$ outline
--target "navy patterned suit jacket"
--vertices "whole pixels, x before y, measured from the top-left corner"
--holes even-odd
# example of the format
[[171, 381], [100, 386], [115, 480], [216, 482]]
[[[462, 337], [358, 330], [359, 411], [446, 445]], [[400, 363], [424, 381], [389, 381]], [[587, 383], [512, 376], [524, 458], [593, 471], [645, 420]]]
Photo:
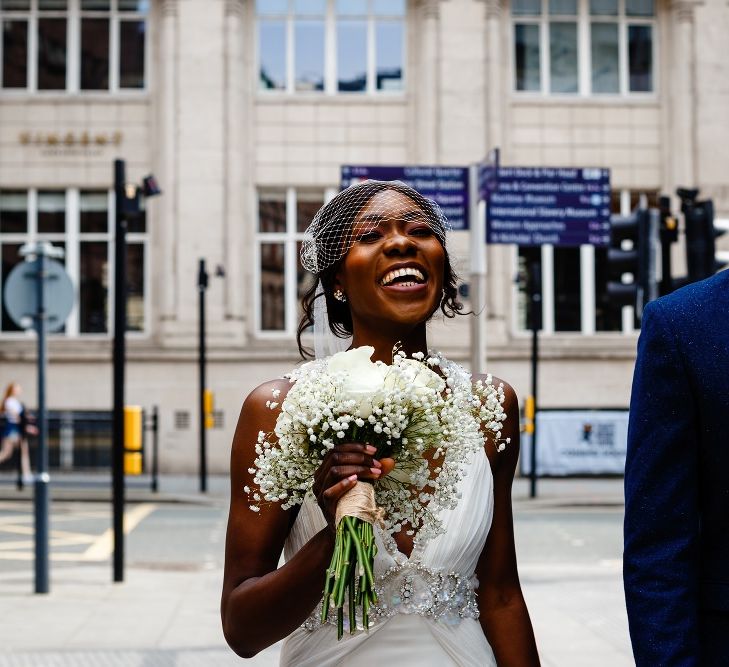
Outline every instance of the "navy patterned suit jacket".
[[713, 665], [729, 665], [729, 271], [724, 271], [709, 279], [686, 287], [649, 304], [644, 311], [632, 392], [625, 478], [624, 581], [631, 638], [637, 667]]

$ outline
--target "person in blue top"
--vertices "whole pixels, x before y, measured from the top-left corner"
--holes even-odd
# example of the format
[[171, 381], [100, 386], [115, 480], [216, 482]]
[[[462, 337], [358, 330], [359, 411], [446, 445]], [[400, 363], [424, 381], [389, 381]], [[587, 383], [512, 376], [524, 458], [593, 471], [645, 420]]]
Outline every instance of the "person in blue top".
[[22, 388], [17, 382], [12, 382], [7, 387], [0, 407], [5, 419], [0, 440], [0, 464], [11, 457], [15, 448], [19, 446], [21, 454], [21, 468], [24, 481], [30, 481], [32, 476], [30, 464], [28, 444], [26, 438], [26, 430], [33, 428], [28, 425], [24, 406], [20, 399]]
[[709, 279], [695, 283], [648, 304], [644, 312], [632, 392], [625, 478], [624, 583], [631, 639], [637, 666], [729, 665], [729, 271], [724, 271]]

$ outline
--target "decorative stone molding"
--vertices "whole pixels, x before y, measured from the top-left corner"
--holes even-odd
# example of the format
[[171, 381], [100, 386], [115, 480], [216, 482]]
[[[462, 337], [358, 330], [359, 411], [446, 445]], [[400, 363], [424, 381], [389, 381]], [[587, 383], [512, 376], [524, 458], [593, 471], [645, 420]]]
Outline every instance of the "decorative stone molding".
[[178, 0], [163, 0], [160, 4], [160, 9], [162, 17], [169, 17], [176, 16], [178, 12]]
[[225, 15], [240, 18], [244, 17], [245, 4], [244, 4], [243, 0], [225, 0]]
[[422, 0], [421, 6], [422, 8], [422, 15], [424, 19], [439, 19], [440, 0]]
[[485, 4], [485, 13], [486, 19], [500, 19], [504, 12], [504, 8], [501, 0], [476, 0]]
[[694, 18], [695, 8], [700, 5], [705, 4], [700, 0], [674, 0], [670, 5], [671, 12], [675, 14], [676, 18], [679, 23], [694, 23]]

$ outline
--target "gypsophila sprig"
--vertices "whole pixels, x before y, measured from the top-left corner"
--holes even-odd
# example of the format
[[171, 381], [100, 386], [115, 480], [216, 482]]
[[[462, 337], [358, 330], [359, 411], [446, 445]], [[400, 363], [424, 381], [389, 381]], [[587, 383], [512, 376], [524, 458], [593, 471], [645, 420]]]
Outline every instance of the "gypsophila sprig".
[[[363, 442], [377, 447], [376, 458], [391, 457], [397, 462], [392, 473], [371, 483], [360, 482], [341, 499], [337, 511], [337, 534], [332, 562], [327, 571], [321, 619], [327, 619], [330, 605], [337, 610], [339, 637], [343, 634], [343, 599], [348, 591], [350, 632], [356, 629], [355, 608], [360, 607], [363, 626], [368, 628], [368, 609], [376, 600], [372, 573], [375, 553], [373, 525], [378, 519], [387, 533], [397, 532], [406, 524], [417, 531], [416, 542], [428, 540], [443, 531], [439, 510], [456, 507], [459, 499], [459, 484], [474, 453], [484, 447], [484, 434], [494, 441], [500, 452], [508, 441], [501, 441], [501, 426], [505, 419], [503, 386], [494, 386], [491, 376], [473, 383], [467, 371], [436, 353], [407, 355], [402, 351], [395, 352], [392, 365], [370, 361], [375, 348], [363, 346], [303, 365], [288, 376], [293, 385], [283, 400], [273, 433], [260, 432], [257, 439], [255, 467], [250, 469], [257, 489], [245, 488], [252, 511], [259, 511], [263, 502], [279, 502], [284, 510], [301, 503], [312, 488], [315, 473], [325, 455], [338, 443]], [[354, 494], [366, 494], [368, 509], [363, 513], [348, 514], [347, 497]], [[280, 390], [275, 390], [266, 405], [272, 410], [279, 409]]]

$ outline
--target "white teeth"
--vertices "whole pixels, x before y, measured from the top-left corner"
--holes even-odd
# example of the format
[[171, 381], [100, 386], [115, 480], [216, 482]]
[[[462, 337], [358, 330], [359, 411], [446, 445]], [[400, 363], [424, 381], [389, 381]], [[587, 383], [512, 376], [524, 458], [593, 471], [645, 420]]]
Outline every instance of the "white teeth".
[[[382, 278], [381, 285], [386, 286], [392, 283], [397, 278], [407, 276], [412, 276], [417, 281], [424, 282], [425, 278], [422, 272], [415, 268], [402, 268], [391, 271]], [[412, 286], [418, 283], [409, 281], [401, 284], [404, 286]]]

